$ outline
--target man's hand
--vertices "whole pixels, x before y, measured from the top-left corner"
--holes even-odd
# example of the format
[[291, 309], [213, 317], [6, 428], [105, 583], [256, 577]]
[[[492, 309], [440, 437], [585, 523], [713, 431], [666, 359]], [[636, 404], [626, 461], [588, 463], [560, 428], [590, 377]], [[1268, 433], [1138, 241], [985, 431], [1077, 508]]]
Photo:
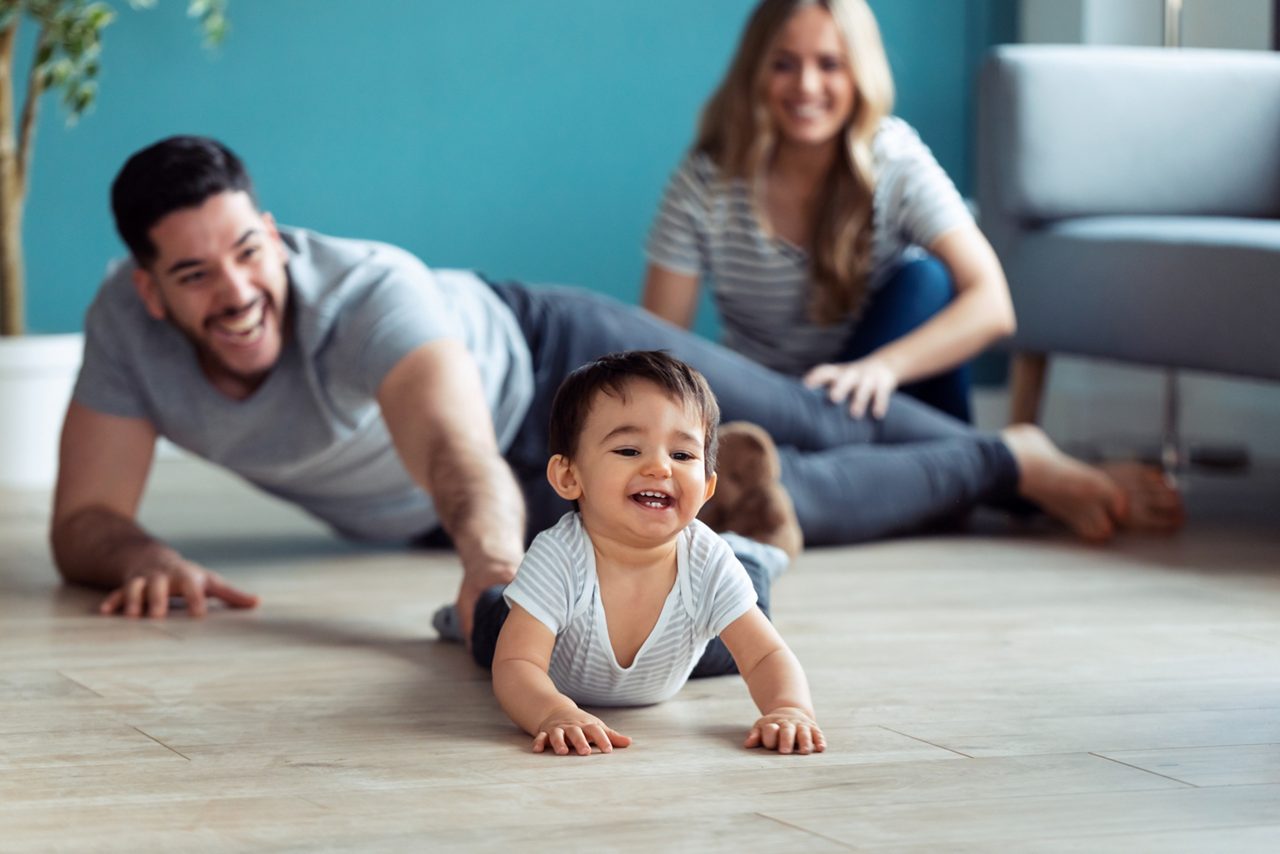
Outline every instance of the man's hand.
[[456, 608], [462, 635], [469, 649], [470, 646], [476, 604], [483, 592], [492, 586], [509, 584], [515, 577], [518, 566], [503, 562], [488, 562], [482, 565], [466, 567], [465, 572], [456, 603]]
[[796, 753], [805, 754], [825, 751], [825, 738], [816, 722], [802, 709], [791, 707], [779, 707], [756, 721], [743, 745], [748, 748], [761, 747], [784, 754]]
[[432, 498], [442, 526], [454, 542], [465, 573], [456, 604], [460, 630], [469, 643], [477, 599], [490, 585], [510, 583], [522, 558], [525, 523], [523, 494], [499, 450], [477, 365], [462, 341], [442, 339], [427, 343], [410, 353], [390, 370], [379, 388], [378, 399], [383, 416], [406, 471]]
[[216, 573], [184, 559], [175, 558], [162, 565], [152, 565], [127, 573], [121, 587], [113, 591], [100, 605], [99, 612], [104, 615], [120, 613], [127, 617], [140, 617], [163, 618], [169, 613], [170, 597], [179, 597], [185, 600], [188, 612], [196, 618], [206, 615], [208, 598], [220, 599], [230, 607], [238, 609], [253, 608], [258, 604], [258, 597], [234, 588]]
[[572, 750], [579, 755], [591, 755], [593, 743], [602, 753], [611, 753], [614, 747], [625, 748], [631, 744], [632, 739], [608, 727], [602, 720], [575, 707], [564, 707], [556, 710], [540, 723], [533, 744], [533, 753], [544, 752], [549, 746], [556, 755], [567, 755]]
[[876, 418], [884, 418], [893, 392], [898, 388], [899, 376], [887, 360], [872, 355], [865, 358], [845, 363], [821, 364], [810, 370], [804, 377], [804, 384], [811, 388], [827, 387], [829, 399], [836, 404], [848, 400], [850, 414], [857, 419], [863, 417], [870, 405], [872, 415]]

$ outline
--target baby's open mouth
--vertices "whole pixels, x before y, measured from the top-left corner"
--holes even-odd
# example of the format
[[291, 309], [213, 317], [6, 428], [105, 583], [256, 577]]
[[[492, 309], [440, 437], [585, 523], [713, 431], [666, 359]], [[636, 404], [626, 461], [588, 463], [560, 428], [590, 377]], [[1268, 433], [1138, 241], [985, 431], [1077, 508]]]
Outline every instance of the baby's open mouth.
[[653, 509], [664, 509], [670, 507], [674, 501], [670, 496], [661, 492], [645, 490], [631, 496], [632, 500], [646, 507]]

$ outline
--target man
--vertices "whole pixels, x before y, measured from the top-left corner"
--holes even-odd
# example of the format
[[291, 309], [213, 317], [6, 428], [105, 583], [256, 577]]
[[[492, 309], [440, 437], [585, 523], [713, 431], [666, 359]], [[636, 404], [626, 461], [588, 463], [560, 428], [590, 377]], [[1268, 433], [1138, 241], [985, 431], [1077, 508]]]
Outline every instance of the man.
[[763, 425], [781, 447], [782, 477], [810, 542], [852, 542], [917, 527], [985, 500], [1009, 498], [1019, 490], [1088, 536], [1105, 536], [1124, 515], [1124, 493], [1103, 474], [1063, 457], [1039, 434], [982, 435], [907, 400], [896, 399], [883, 420], [856, 420], [803, 386], [613, 300], [583, 291], [489, 284], [470, 272], [430, 270], [397, 248], [281, 228], [258, 207], [248, 175], [233, 153], [210, 138], [173, 137], [140, 151], [128, 160], [112, 186], [113, 217], [132, 258], [109, 274], [87, 316], [85, 359], [64, 427], [50, 540], [59, 571], [70, 581], [111, 590], [102, 612], [163, 617], [173, 596], [184, 598], [192, 615], [205, 614], [209, 596], [235, 607], [251, 607], [257, 599], [179, 554], [136, 524], [136, 513], [159, 435], [302, 507], [348, 537], [409, 541], [443, 531], [455, 545], [465, 571], [457, 602], [464, 637], [480, 592], [513, 579], [527, 536], [550, 526], [567, 509], [545, 480], [547, 414], [558, 383], [573, 368], [607, 351], [663, 348], [702, 371], [718, 395], [725, 418]]

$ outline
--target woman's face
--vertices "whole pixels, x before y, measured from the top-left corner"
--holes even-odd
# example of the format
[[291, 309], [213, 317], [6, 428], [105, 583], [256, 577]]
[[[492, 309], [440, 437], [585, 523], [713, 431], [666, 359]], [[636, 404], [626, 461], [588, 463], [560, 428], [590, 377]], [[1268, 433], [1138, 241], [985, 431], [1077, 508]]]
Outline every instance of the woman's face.
[[830, 13], [819, 5], [807, 5], [793, 14], [779, 35], [766, 58], [765, 85], [766, 104], [781, 141], [795, 145], [818, 146], [828, 144], [843, 131], [853, 112], [856, 92], [844, 41]]

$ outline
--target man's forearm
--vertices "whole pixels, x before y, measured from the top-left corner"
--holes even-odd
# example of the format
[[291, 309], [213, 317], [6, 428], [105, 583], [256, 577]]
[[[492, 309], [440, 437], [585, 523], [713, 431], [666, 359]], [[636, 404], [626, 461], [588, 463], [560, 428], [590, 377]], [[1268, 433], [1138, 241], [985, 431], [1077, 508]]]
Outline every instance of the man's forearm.
[[505, 576], [493, 582], [510, 581], [523, 556], [525, 512], [523, 495], [509, 466], [497, 453], [463, 453], [453, 452], [433, 454], [431, 481], [434, 486], [433, 496], [443, 527], [453, 540], [468, 577], [483, 575]]
[[52, 526], [50, 540], [56, 565], [63, 578], [70, 582], [106, 589], [119, 587], [130, 568], [145, 563], [163, 563], [181, 558], [175, 550], [147, 534], [135, 521], [103, 507], [87, 507], [72, 513]]

